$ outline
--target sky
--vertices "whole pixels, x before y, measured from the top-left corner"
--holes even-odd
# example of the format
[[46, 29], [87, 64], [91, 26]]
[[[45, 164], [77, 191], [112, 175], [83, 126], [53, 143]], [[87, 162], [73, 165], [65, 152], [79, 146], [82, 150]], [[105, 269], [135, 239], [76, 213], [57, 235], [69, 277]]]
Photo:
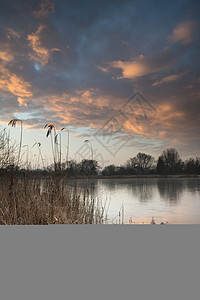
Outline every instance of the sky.
[[[94, 158], [99, 160], [101, 167], [114, 163], [120, 165], [141, 151], [156, 157], [165, 149], [173, 147], [178, 150], [183, 159], [199, 156], [200, 108], [200, 16], [200, 1], [183, 0], [175, 1], [119, 1], [75, 1], [48, 0], [40, 1], [7, 0], [0, 2], [0, 130], [7, 129], [17, 144], [19, 140], [19, 122], [15, 128], [8, 127], [8, 122], [15, 117], [23, 120], [23, 145], [29, 145], [30, 150], [36, 141], [41, 142], [41, 148], [47, 164], [52, 161], [50, 138], [46, 138], [45, 123], [54, 124], [58, 133], [62, 127], [67, 127], [62, 133], [62, 155], [64, 160], [66, 155], [68, 130], [70, 137], [69, 158], [79, 160], [91, 157], [91, 145]], [[33, 162], [38, 147], [33, 147], [30, 158]], [[24, 158], [27, 147], [23, 147]], [[83, 143], [86, 138], [91, 143]]]

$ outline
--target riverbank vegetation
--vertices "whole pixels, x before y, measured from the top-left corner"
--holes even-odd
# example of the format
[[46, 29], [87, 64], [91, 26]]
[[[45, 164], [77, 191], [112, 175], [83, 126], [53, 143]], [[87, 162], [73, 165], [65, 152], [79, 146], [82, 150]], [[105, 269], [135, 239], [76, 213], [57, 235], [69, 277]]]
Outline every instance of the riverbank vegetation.
[[[86, 184], [81, 187], [77, 183], [76, 178], [105, 178], [133, 176], [148, 176], [191, 175], [200, 174], [200, 158], [190, 158], [185, 161], [181, 159], [177, 151], [173, 148], [164, 150], [157, 160], [153, 157], [144, 153], [138, 153], [135, 157], [128, 159], [124, 165], [117, 166], [113, 165], [106, 166], [102, 169], [99, 165], [98, 161], [91, 159], [83, 159], [80, 163], [73, 160], [68, 160], [62, 161], [61, 157], [61, 149], [57, 143], [58, 139], [61, 141], [61, 134], [58, 135], [54, 130], [54, 138], [52, 135], [53, 128], [49, 124], [47, 134], [51, 137], [53, 156], [53, 163], [47, 167], [42, 166], [31, 170], [28, 158], [23, 163], [21, 155], [23, 146], [22, 139], [22, 121], [19, 145], [13, 142], [5, 129], [0, 134], [0, 224], [40, 224], [44, 225], [53, 224], [101, 224], [106, 222], [105, 207], [98, 198], [88, 189]], [[43, 163], [43, 158], [39, 142], [34, 142], [38, 149], [38, 155]], [[10, 124], [15, 126], [17, 121]]]
[[[20, 146], [10, 140], [9, 134], [4, 130], [0, 132], [0, 174], [6, 174], [11, 168], [23, 172], [31, 172], [35, 174], [46, 175], [54, 173], [65, 175], [67, 177], [74, 177], [97, 176], [105, 177], [112, 176], [119, 176], [164, 175], [164, 176], [171, 175], [200, 175], [200, 157], [190, 158], [184, 161], [180, 156], [177, 150], [173, 148], [165, 149], [157, 159], [154, 157], [145, 153], [139, 153], [135, 156], [130, 158], [122, 165], [115, 165], [113, 164], [105, 166], [102, 168], [97, 160], [91, 159], [84, 159], [78, 163], [76, 160], [68, 160], [69, 144], [69, 131], [68, 133], [67, 158], [62, 160], [61, 145], [61, 132], [66, 128], [62, 128], [60, 132], [56, 133], [55, 126], [46, 124], [45, 129], [47, 126], [47, 137], [50, 136], [51, 140], [53, 159], [53, 163], [45, 167], [41, 148], [41, 144], [36, 141], [34, 145], [38, 148], [38, 162], [40, 158], [41, 164], [34, 168], [31, 167], [28, 157], [28, 146], [27, 149], [27, 156], [25, 161], [23, 163], [20, 155], [21, 149], [27, 145], [22, 146], [22, 134], [20, 137]], [[17, 122], [13, 122], [13, 126], [15, 126]], [[58, 143], [58, 138], [59, 136], [60, 143]]]
[[9, 136], [4, 130], [0, 135], [0, 220], [0, 224], [17, 225], [38, 225], [61, 224], [101, 224], [105, 222], [103, 204], [99, 202], [98, 197], [88, 190], [86, 185], [78, 186], [76, 180], [69, 181], [63, 172], [54, 171], [53, 173], [50, 167], [49, 170], [30, 170], [28, 166], [19, 165], [19, 160], [21, 149], [21, 144], [20, 148], [10, 140]]
[[104, 219], [102, 207], [95, 196], [88, 190], [86, 186], [79, 187], [76, 182], [72, 182], [69, 184], [62, 176], [50, 176], [43, 178], [40, 176], [35, 177], [28, 173], [23, 175], [15, 170], [10, 171], [7, 175], [0, 179], [0, 224], [25, 225], [38, 225], [61, 224], [100, 224], [104, 223]]
[[110, 176], [115, 175], [196, 175], [200, 174], [200, 158], [196, 157], [197, 158], [190, 158], [184, 161], [181, 158], [178, 153], [174, 148], [170, 148], [163, 151], [163, 153], [159, 156], [157, 160], [153, 157], [144, 153], [139, 153], [134, 157], [129, 159], [125, 164], [121, 166], [117, 166], [113, 165], [107, 166], [102, 170], [102, 175]]

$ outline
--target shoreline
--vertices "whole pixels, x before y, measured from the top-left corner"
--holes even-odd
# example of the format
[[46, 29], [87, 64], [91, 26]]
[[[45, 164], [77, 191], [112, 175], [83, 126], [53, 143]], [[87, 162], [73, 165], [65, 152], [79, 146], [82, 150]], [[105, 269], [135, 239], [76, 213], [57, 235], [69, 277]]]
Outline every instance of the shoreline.
[[173, 178], [200, 178], [200, 175], [113, 175], [109, 176], [97, 175], [95, 176], [83, 176], [73, 177], [69, 177], [67, 178], [76, 179], [127, 179], [131, 178], [135, 179], [142, 178], [158, 178], [162, 179]]
[[[136, 179], [140, 178], [151, 179], [157, 178], [160, 179], [187, 178], [200, 178], [200, 175], [193, 174], [189, 174], [169, 175], [160, 175], [156, 174], [142, 175], [109, 175], [111, 176], [105, 175], [106, 176], [100, 175], [96, 175], [88, 176], [90, 175], [74, 176], [69, 176], [64, 173], [66, 172], [46, 172], [48, 173], [31, 171], [25, 172], [18, 171], [14, 174], [20, 176], [18, 177], [23, 177], [27, 175], [33, 177], [44, 178], [49, 177], [49, 176], [53, 178], [64, 177], [68, 179], [118, 179]], [[8, 176], [9, 176], [10, 172], [1, 173], [0, 171], [0, 178], [4, 178]]]

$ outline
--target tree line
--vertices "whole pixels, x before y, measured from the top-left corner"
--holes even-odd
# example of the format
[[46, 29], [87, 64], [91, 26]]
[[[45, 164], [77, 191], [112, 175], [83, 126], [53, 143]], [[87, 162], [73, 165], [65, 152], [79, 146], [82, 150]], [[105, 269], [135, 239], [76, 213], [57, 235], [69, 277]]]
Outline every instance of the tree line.
[[146, 175], [155, 174], [164, 175], [195, 174], [200, 174], [200, 158], [190, 158], [185, 161], [182, 160], [177, 150], [173, 148], [168, 149], [164, 150], [157, 160], [153, 156], [143, 153], [139, 153], [134, 157], [129, 159], [124, 165], [120, 166], [110, 165], [105, 167], [102, 171], [102, 175], [108, 175], [106, 176], [117, 175]]
[[[98, 161], [94, 160], [84, 159], [80, 162], [73, 160], [67, 161], [63, 163], [59, 162], [59, 168], [55, 168], [55, 162], [50, 166], [46, 168], [43, 168], [43, 172], [47, 172], [60, 169], [58, 170], [64, 172], [67, 176], [92, 176], [96, 175], [109, 176], [140, 175], [157, 175], [155, 174], [164, 175], [195, 174], [200, 174], [200, 157], [190, 158], [185, 161], [182, 160], [177, 150], [173, 148], [168, 149], [164, 150], [157, 160], [153, 156], [143, 153], [138, 153], [136, 156], [129, 159], [123, 165], [117, 166], [113, 164], [101, 168]], [[19, 157], [15, 156], [17, 145], [13, 143], [11, 143], [9, 135], [7, 135], [4, 129], [0, 134], [0, 170], [8, 170], [14, 166], [14, 167], [19, 169], [19, 163], [18, 165]], [[28, 169], [28, 163], [25, 168], [21, 165], [20, 169]]]
[[177, 150], [173, 148], [168, 149], [164, 150], [157, 160], [153, 156], [143, 153], [138, 153], [135, 157], [131, 158], [123, 165], [117, 166], [113, 164], [106, 166], [102, 169], [99, 165], [98, 161], [94, 160], [84, 159], [80, 162], [76, 162], [75, 160], [68, 161], [68, 168], [63, 163], [62, 170], [65, 170], [66, 174], [70, 176], [83, 176], [85, 175], [92, 176], [96, 175], [109, 176], [140, 175], [179, 175], [183, 174], [188, 175], [195, 175], [200, 174], [200, 158], [190, 158], [185, 161], [182, 160]]

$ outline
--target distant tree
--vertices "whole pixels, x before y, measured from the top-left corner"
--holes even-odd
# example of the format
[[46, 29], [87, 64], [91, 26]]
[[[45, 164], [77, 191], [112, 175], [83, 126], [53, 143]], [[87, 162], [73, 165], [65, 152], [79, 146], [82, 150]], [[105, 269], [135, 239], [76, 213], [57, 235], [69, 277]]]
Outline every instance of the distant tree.
[[152, 168], [155, 160], [151, 155], [148, 155], [144, 153], [138, 153], [136, 157], [130, 159], [127, 163], [127, 168], [129, 168], [133, 170], [138, 174], [148, 174]]
[[157, 166], [156, 167], [156, 171], [158, 174], [163, 175], [165, 172], [165, 165], [162, 157], [160, 156], [158, 159]]
[[78, 163], [74, 160], [70, 160], [68, 163], [67, 174], [70, 176], [78, 176], [80, 173], [81, 168], [80, 163]]
[[[171, 148], [164, 150], [162, 154], [159, 158], [158, 160], [163, 170], [163, 174], [178, 174], [182, 172], [182, 161], [176, 149], [172, 148]], [[163, 162], [164, 164], [164, 169], [163, 166]], [[160, 169], [160, 166], [159, 167]]]
[[117, 174], [118, 175], [122, 175], [120, 176], [127, 175], [127, 171], [125, 166], [120, 166], [118, 167], [117, 168], [116, 172]]
[[197, 157], [196, 160], [196, 164], [197, 174], [200, 174], [200, 158]]
[[195, 158], [188, 158], [190, 159], [186, 160], [184, 166], [185, 164], [184, 172], [187, 174], [200, 174], [200, 160], [199, 158], [193, 159]]
[[102, 171], [102, 174], [103, 176], [107, 176], [116, 175], [116, 166], [113, 164], [105, 167], [104, 168]]
[[131, 175], [136, 175], [136, 171], [133, 167], [132, 160], [131, 157], [125, 164], [125, 166], [126, 174]]
[[80, 164], [80, 174], [83, 175], [90, 176], [94, 175], [98, 175], [99, 173], [100, 168], [98, 163], [99, 162], [95, 160], [91, 160], [83, 159]]

